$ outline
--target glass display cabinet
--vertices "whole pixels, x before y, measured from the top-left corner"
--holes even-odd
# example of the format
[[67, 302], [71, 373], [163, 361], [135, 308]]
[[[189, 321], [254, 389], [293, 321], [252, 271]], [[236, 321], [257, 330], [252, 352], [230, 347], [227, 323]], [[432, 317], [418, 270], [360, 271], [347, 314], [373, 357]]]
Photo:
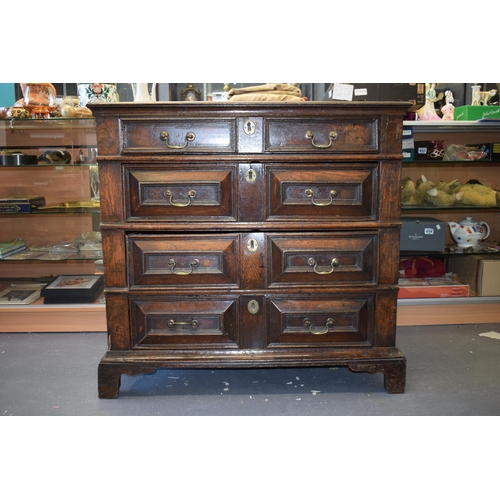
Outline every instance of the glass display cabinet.
[[[425, 202], [419, 205], [402, 205], [402, 217], [431, 217], [443, 222], [445, 233], [444, 251], [433, 252], [403, 251], [401, 257], [427, 257], [442, 261], [445, 271], [466, 279], [469, 285], [469, 296], [429, 298], [403, 299], [398, 300], [398, 325], [480, 323], [500, 321], [500, 293], [494, 289], [480, 286], [482, 281], [500, 281], [500, 253], [498, 249], [500, 237], [500, 205], [498, 199], [483, 205], [466, 204], [461, 200], [454, 200], [450, 206], [446, 200], [442, 205]], [[423, 176], [435, 184], [442, 182], [446, 184], [456, 180], [463, 184], [470, 181], [500, 191], [500, 121], [482, 121], [419, 122], [409, 121], [403, 124], [413, 132], [414, 152], [403, 161], [402, 179], [409, 177], [414, 183]], [[477, 246], [461, 248], [454, 239], [449, 223], [461, 221], [470, 217], [484, 228], [485, 238]], [[455, 154], [460, 148], [455, 146], [467, 146], [467, 149], [487, 152], [483, 155], [460, 156]], [[483, 267], [484, 260], [491, 264], [487, 271]]]
[[[7, 251], [0, 259], [0, 292], [15, 283], [48, 282], [59, 275], [90, 274], [102, 273], [102, 254], [99, 229], [100, 209], [95, 123], [94, 119], [75, 119], [52, 118], [48, 119], [9, 119], [0, 121], [0, 242], [19, 240], [25, 244], [25, 250], [9, 255]], [[105, 306], [98, 301], [94, 304], [47, 305], [40, 299], [29, 305], [0, 305], [1, 331], [105, 331]]]

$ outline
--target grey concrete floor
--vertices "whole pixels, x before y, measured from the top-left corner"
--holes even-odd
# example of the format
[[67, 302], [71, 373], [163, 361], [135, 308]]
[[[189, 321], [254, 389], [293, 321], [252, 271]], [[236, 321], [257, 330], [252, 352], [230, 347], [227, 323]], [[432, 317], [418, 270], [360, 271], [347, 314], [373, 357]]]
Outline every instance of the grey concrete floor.
[[397, 334], [397, 345], [407, 357], [407, 381], [405, 394], [387, 394], [383, 387], [382, 374], [353, 373], [347, 368], [306, 368], [199, 370], [161, 369], [150, 375], [123, 376], [119, 397], [115, 400], [100, 400], [97, 396], [97, 366], [106, 349], [106, 333], [0, 333], [0, 415], [27, 416], [152, 416], [156, 415], [173, 416], [500, 416], [500, 340], [479, 335], [491, 331], [500, 332], [500, 324], [471, 325], [400, 327]]

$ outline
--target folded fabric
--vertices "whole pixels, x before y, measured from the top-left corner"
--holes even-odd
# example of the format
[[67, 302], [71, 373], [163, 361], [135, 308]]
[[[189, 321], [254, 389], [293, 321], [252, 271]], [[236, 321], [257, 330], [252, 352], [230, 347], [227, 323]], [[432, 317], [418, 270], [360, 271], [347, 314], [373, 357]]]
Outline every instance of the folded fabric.
[[266, 84], [241, 88], [234, 88], [229, 91], [229, 99], [231, 96], [256, 92], [261, 93], [265, 92], [282, 93], [286, 92], [300, 97], [302, 95], [300, 89], [292, 85], [288, 84], [274, 83], [276, 84]]
[[267, 101], [292, 102], [306, 102], [302, 97], [294, 96], [294, 95], [278, 93], [279, 94], [269, 93], [264, 92], [262, 93], [256, 92], [246, 94], [234, 95], [229, 98], [229, 101], [232, 102]]

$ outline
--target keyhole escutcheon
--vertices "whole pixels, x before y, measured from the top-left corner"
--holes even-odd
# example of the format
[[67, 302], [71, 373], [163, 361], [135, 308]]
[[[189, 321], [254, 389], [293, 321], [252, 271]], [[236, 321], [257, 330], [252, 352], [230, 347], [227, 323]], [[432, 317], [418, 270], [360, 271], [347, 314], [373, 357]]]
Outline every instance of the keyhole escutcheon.
[[249, 168], [245, 173], [245, 178], [246, 182], [250, 184], [254, 184], [256, 181], [257, 180], [257, 176], [256, 171], [251, 168]]
[[247, 246], [248, 251], [253, 253], [257, 251], [258, 249], [258, 243], [256, 239], [252, 238], [250, 239], [249, 239], [246, 246]]
[[253, 135], [255, 132], [255, 124], [252, 120], [248, 119], [244, 122], [244, 124], [243, 128], [245, 133], [248, 135]]

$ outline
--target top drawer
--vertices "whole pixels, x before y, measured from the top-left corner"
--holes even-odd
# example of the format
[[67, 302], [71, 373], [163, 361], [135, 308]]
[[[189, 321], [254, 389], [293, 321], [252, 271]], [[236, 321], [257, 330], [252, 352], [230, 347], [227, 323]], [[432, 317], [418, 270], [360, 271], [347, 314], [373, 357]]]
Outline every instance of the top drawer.
[[122, 144], [122, 154], [138, 154], [142, 153], [155, 154], [170, 154], [219, 152], [231, 153], [236, 151], [235, 119], [221, 119], [197, 118], [193, 119], [183, 118], [159, 119], [132, 119], [122, 118], [121, 122], [123, 143]]
[[379, 151], [379, 134], [378, 119], [360, 119], [324, 118], [310, 118], [292, 119], [288, 118], [280, 119], [266, 119], [265, 134], [265, 151], [272, 152], [329, 153], [335, 152], [358, 153], [375, 153]]

